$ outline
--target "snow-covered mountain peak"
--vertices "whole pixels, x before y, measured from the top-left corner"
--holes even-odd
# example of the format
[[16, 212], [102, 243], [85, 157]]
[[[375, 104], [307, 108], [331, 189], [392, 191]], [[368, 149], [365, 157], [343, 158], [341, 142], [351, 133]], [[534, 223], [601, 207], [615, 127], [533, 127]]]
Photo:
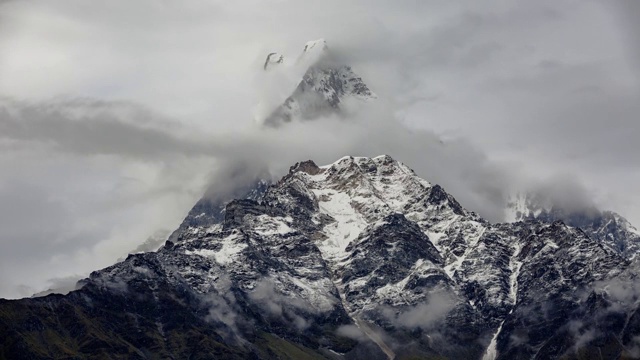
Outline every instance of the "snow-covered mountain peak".
[[[343, 63], [332, 55], [324, 39], [306, 42], [301, 54], [293, 67], [306, 69], [302, 77], [290, 96], [264, 120], [264, 124], [270, 126], [279, 126], [286, 122], [310, 120], [342, 113], [344, 102], [354, 98], [359, 103], [371, 101], [377, 97], [349, 65]], [[269, 55], [265, 63], [265, 70], [274, 66], [273, 62], [282, 59], [275, 53]]]
[[[434, 231], [444, 231], [452, 220], [463, 217], [475, 218], [475, 214], [469, 213], [438, 185], [433, 185], [418, 176], [411, 168], [387, 155], [381, 155], [374, 158], [346, 156], [330, 164], [319, 166], [310, 161], [298, 163], [291, 168], [290, 173], [281, 180], [276, 188], [270, 190], [274, 193], [267, 192], [266, 198], [277, 199], [281, 203], [288, 198], [290, 193], [302, 194], [314, 208], [319, 210], [318, 216], [327, 216], [335, 221], [325, 228], [325, 234], [329, 240], [320, 248], [332, 259], [343, 256], [345, 247], [368, 227], [382, 220], [387, 216], [399, 213], [404, 214], [410, 221], [414, 221], [425, 229], [430, 228]], [[295, 200], [291, 199], [284, 201], [286, 204]]]

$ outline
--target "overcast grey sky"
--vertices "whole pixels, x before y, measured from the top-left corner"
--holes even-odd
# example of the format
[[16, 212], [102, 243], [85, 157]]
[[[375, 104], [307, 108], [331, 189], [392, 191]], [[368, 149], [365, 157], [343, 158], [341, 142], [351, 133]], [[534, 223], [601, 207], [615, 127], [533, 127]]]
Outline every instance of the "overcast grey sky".
[[[499, 219], [505, 191], [561, 179], [579, 195], [605, 209], [613, 209], [640, 226], [640, 76], [640, 2], [632, 0], [446, 1], [311, 1], [289, 0], [206, 1], [196, 0], [175, 2], [156, 0], [89, 2], [78, 0], [40, 1], [0, 1], [0, 297], [26, 296], [72, 276], [85, 276], [89, 271], [109, 265], [160, 229], [175, 228], [212, 179], [225, 179], [224, 173], [234, 166], [246, 166], [248, 179], [263, 167], [278, 175], [294, 162], [311, 158], [323, 164], [346, 154], [373, 156], [388, 153], [416, 169], [427, 180], [441, 184], [468, 207], [495, 221]], [[290, 83], [279, 84], [261, 72], [266, 54], [275, 50], [295, 59], [306, 41], [324, 37], [334, 52], [345, 59], [379, 96], [377, 103], [357, 113], [349, 124], [336, 118], [274, 130], [259, 129], [253, 118], [257, 102], [287, 95]]]

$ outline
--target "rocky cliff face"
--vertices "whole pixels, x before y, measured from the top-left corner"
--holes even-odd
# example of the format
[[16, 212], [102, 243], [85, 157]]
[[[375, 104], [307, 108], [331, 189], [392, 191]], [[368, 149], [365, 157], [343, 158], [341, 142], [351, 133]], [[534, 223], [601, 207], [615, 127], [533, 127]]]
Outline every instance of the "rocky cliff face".
[[81, 289], [65, 295], [0, 302], [0, 358], [45, 358], [103, 356], [127, 358], [308, 358], [351, 359], [367, 358], [502, 359], [607, 358], [634, 357], [640, 328], [635, 282], [638, 265], [585, 231], [558, 221], [548, 223], [532, 220], [493, 225], [463, 207], [441, 187], [420, 178], [410, 168], [386, 155], [373, 158], [346, 157], [324, 167], [309, 161], [296, 164], [280, 181], [223, 206], [197, 206], [159, 251], [132, 255], [111, 267], [92, 273]]

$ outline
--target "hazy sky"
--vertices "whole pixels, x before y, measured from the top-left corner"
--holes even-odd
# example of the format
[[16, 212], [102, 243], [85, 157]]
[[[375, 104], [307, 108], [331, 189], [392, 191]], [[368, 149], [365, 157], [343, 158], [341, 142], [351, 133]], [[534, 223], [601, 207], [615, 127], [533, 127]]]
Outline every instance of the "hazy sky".
[[[157, 0], [87, 2], [82, 0], [34, 1], [0, 1], [0, 297], [24, 296], [110, 264], [158, 230], [175, 228], [211, 181], [216, 185], [233, 168], [233, 174], [253, 173], [264, 168], [278, 176], [296, 161], [312, 158], [323, 164], [348, 154], [371, 156], [388, 153], [411, 166], [429, 181], [440, 183], [466, 206], [498, 221], [506, 192], [523, 187], [558, 181], [602, 208], [615, 210], [640, 226], [640, 3], [634, 0], [444, 1], [299, 1], [175, 1]], [[349, 123], [335, 118], [276, 130], [261, 130], [254, 120], [257, 102], [282, 98], [291, 90], [291, 78], [261, 73], [266, 54], [275, 50], [295, 59], [306, 41], [324, 37], [333, 51], [346, 60], [380, 98], [374, 105], [355, 114]]]

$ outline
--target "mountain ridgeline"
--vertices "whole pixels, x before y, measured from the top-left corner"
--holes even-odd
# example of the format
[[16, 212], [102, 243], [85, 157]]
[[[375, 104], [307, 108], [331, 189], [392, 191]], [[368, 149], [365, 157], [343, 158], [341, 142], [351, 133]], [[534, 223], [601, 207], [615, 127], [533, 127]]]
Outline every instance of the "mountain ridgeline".
[[640, 314], [634, 289], [638, 268], [634, 260], [578, 228], [559, 222], [532, 220], [493, 225], [462, 206], [441, 187], [418, 177], [410, 168], [386, 155], [373, 158], [346, 157], [324, 167], [309, 161], [295, 164], [287, 175], [252, 198], [232, 200], [225, 205], [222, 217], [218, 208], [197, 206], [190, 216], [208, 221], [186, 222], [158, 251], [136, 254], [81, 281], [81, 288], [68, 294], [0, 302], [0, 357], [8, 359], [83, 358], [169, 358], [412, 359], [540, 359], [635, 358], [638, 354], [637, 337], [640, 332]]

